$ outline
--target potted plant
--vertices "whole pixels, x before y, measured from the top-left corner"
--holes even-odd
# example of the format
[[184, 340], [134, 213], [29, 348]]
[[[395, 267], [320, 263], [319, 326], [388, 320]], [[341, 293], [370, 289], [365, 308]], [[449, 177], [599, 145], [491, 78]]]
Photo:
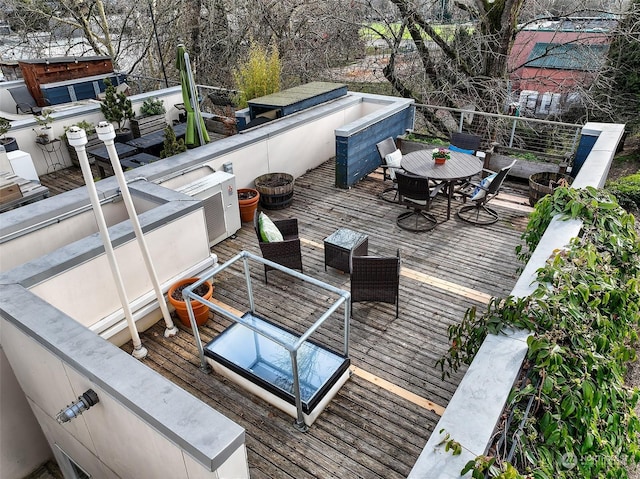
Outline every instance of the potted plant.
[[105, 97], [100, 106], [102, 112], [106, 120], [114, 124], [117, 142], [126, 142], [134, 137], [130, 129], [126, 127], [126, 121], [134, 118], [135, 114], [133, 110], [131, 102], [123, 92], [118, 92], [109, 79], [105, 79], [104, 82], [106, 86]]
[[36, 142], [44, 144], [48, 143], [54, 140], [53, 127], [52, 129], [51, 123], [53, 120], [51, 117], [52, 110], [48, 109], [43, 109], [41, 113], [35, 116], [34, 118], [38, 126], [35, 130], [36, 132]]
[[178, 139], [176, 137], [175, 132], [171, 126], [167, 125], [164, 130], [164, 139], [163, 148], [160, 153], [160, 158], [166, 158], [186, 151], [187, 148], [182, 138]]
[[148, 133], [164, 128], [166, 121], [165, 115], [166, 111], [163, 101], [156, 97], [145, 99], [140, 109], [140, 115], [130, 120], [131, 127], [134, 137], [140, 137]]
[[432, 151], [432, 157], [436, 164], [445, 164], [446, 162], [450, 157], [450, 152], [448, 149], [444, 148], [434, 148]]
[[11, 126], [11, 122], [6, 118], [0, 117], [0, 144], [2, 144], [7, 152], [18, 150], [18, 145], [16, 139], [12, 137], [5, 137], [6, 133], [10, 130]]
[[237, 190], [241, 220], [243, 222], [248, 222], [252, 221], [260, 199], [260, 194], [258, 190], [249, 188], [241, 188]]
[[[190, 277], [178, 281], [170, 287], [167, 294], [169, 301], [176, 311], [178, 317], [184, 326], [191, 327], [187, 306], [182, 294], [183, 289], [189, 285], [195, 283], [200, 278]], [[192, 299], [191, 303], [197, 326], [203, 326], [208, 320], [210, 308], [206, 305]], [[210, 282], [206, 282], [194, 289], [194, 293], [203, 298], [209, 300], [212, 296], [214, 287]]]
[[[88, 150], [94, 147], [102, 145], [102, 143], [98, 137], [96, 131], [94, 124], [85, 120], [83, 120], [64, 127], [64, 132], [61, 138], [64, 140], [72, 163], [76, 166], [80, 166], [79, 160], [75, 149], [69, 145], [66, 133], [72, 126], [76, 126], [84, 130], [87, 136], [87, 143], [85, 147]], [[90, 160], [91, 164], [93, 162], [91, 158]]]

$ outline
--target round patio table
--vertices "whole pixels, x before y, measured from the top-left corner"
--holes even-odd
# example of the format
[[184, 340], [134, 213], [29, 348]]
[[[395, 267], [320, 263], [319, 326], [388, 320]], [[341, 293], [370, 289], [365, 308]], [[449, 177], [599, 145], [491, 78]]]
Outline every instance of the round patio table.
[[408, 153], [402, 157], [401, 164], [401, 168], [409, 173], [419, 176], [423, 176], [436, 181], [443, 181], [447, 183], [448, 196], [447, 207], [447, 220], [450, 219], [451, 202], [453, 194], [453, 182], [469, 178], [481, 172], [483, 167], [483, 161], [473, 155], [452, 151], [450, 151], [450, 159], [443, 164], [436, 164], [432, 157], [432, 149], [424, 149]]

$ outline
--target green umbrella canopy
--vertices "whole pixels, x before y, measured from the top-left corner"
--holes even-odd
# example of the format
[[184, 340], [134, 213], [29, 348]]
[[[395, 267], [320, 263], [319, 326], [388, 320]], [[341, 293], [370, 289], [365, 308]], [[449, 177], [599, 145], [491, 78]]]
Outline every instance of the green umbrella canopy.
[[200, 111], [197, 90], [193, 79], [189, 62], [189, 58], [184, 45], [180, 44], [177, 48], [176, 68], [180, 71], [182, 93], [187, 119], [187, 125], [185, 137], [185, 144], [189, 147], [196, 147], [209, 142], [209, 138], [202, 115]]

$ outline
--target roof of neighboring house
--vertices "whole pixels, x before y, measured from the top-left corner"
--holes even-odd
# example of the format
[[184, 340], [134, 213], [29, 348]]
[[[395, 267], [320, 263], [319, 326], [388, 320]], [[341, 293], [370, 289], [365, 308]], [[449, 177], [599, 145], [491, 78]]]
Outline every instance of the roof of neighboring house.
[[538, 42], [533, 47], [527, 59], [526, 64], [527, 67], [532, 67], [554, 69], [591, 71], [599, 69], [605, 60], [609, 46], [604, 44], [550, 43]]

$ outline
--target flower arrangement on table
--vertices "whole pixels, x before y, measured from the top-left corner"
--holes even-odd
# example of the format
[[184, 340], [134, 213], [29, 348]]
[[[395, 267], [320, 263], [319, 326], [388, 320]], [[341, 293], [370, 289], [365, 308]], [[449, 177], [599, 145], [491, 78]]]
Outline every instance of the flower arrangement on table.
[[444, 148], [434, 148], [432, 151], [432, 156], [436, 164], [444, 164], [449, 158], [450, 160], [450, 152], [448, 149]]

